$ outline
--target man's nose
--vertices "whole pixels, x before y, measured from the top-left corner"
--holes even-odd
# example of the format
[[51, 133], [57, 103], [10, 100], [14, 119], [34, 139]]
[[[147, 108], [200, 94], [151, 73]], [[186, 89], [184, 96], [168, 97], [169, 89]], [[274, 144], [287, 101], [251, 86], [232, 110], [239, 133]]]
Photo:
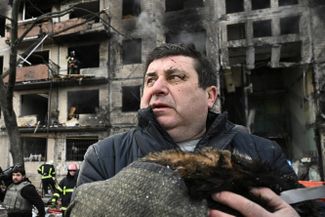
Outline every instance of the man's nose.
[[162, 77], [161, 77], [157, 79], [154, 83], [152, 87], [152, 91], [153, 93], [151, 94], [156, 95], [163, 95], [167, 94], [169, 90], [168, 87], [168, 82]]

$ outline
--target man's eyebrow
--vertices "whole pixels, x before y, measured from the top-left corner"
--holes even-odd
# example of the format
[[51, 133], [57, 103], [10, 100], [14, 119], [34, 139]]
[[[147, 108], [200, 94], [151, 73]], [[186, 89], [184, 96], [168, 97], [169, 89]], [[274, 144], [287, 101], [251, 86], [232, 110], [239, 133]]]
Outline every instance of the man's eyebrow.
[[147, 72], [145, 75], [145, 77], [152, 77], [157, 76], [157, 73], [155, 72]]
[[[176, 68], [172, 67], [168, 68], [170, 69], [164, 70], [164, 74], [165, 73], [168, 75], [172, 74], [176, 72], [184, 72], [183, 70]], [[146, 72], [145, 77], [156, 77], [157, 75], [157, 73], [155, 72]]]
[[169, 75], [175, 73], [184, 73], [186, 72], [180, 69], [171, 67], [171, 68], [168, 69], [164, 72]]

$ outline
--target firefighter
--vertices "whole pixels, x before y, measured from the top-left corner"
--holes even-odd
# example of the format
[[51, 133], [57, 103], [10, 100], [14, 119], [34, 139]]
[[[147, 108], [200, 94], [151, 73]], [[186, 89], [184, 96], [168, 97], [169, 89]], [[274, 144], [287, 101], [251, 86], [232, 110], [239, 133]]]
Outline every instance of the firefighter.
[[76, 54], [74, 50], [73, 51], [72, 50], [67, 58], [68, 70], [68, 75], [73, 74], [79, 74], [79, 69], [80, 61], [76, 58]]
[[56, 177], [56, 172], [54, 166], [52, 162], [46, 162], [38, 167], [38, 172], [42, 177], [41, 176], [42, 181], [43, 193], [45, 195], [54, 193], [55, 189], [55, 184], [56, 180], [55, 175]]
[[66, 176], [60, 182], [56, 187], [56, 192], [51, 199], [52, 205], [56, 204], [59, 198], [61, 198], [61, 211], [64, 213], [68, 206], [70, 202], [72, 194], [76, 185], [77, 178], [78, 174], [78, 165], [75, 163], [70, 163], [68, 166], [68, 172]]

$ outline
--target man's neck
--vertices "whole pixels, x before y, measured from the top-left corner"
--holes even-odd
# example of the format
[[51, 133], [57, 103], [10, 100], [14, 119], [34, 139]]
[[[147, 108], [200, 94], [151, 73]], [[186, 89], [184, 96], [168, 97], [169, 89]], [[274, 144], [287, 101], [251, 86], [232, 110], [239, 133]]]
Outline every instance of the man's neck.
[[206, 129], [205, 128], [200, 131], [195, 130], [195, 131], [191, 129], [187, 129], [186, 127], [181, 128], [180, 130], [180, 127], [176, 129], [166, 130], [169, 135], [170, 135], [174, 142], [179, 143], [185, 142], [198, 139], [202, 137], [206, 131]]
[[200, 139], [194, 139], [196, 140], [192, 140], [178, 143], [177, 144], [182, 151], [187, 152], [193, 152], [196, 146]]

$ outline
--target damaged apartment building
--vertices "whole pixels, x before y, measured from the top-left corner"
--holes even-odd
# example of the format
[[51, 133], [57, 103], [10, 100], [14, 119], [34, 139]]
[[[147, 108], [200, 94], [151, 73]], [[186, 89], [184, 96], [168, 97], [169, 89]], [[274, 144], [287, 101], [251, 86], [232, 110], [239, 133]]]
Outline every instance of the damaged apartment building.
[[[324, 39], [325, 29], [325, 2], [314, 0], [157, 0], [150, 1], [132, 0], [110, 1], [106, 0], [24, 0], [19, 13], [18, 37], [28, 31], [19, 47], [16, 83], [14, 97], [14, 106], [23, 142], [26, 167], [30, 174], [36, 174], [36, 168], [41, 162], [53, 161], [60, 174], [64, 174], [67, 162], [74, 161], [81, 162], [88, 146], [110, 135], [125, 131], [136, 125], [142, 86], [145, 58], [152, 48], [165, 42], [176, 43], [194, 43], [199, 50], [213, 61], [218, 76], [219, 100], [215, 108], [219, 112], [227, 111], [230, 121], [246, 126], [250, 132], [273, 140], [279, 143], [292, 162], [302, 159], [319, 167], [322, 177], [325, 139], [324, 125], [325, 99], [324, 95], [325, 83], [325, 43]], [[0, 70], [7, 71], [9, 66], [10, 21], [0, 18]], [[0, 140], [1, 150], [0, 165], [4, 168], [10, 165], [9, 150], [9, 141], [5, 128], [3, 116], [0, 116]], [[68, 62], [72, 52], [79, 68], [73, 73], [69, 72]], [[45, 19], [37, 19], [48, 13], [53, 14]]]

